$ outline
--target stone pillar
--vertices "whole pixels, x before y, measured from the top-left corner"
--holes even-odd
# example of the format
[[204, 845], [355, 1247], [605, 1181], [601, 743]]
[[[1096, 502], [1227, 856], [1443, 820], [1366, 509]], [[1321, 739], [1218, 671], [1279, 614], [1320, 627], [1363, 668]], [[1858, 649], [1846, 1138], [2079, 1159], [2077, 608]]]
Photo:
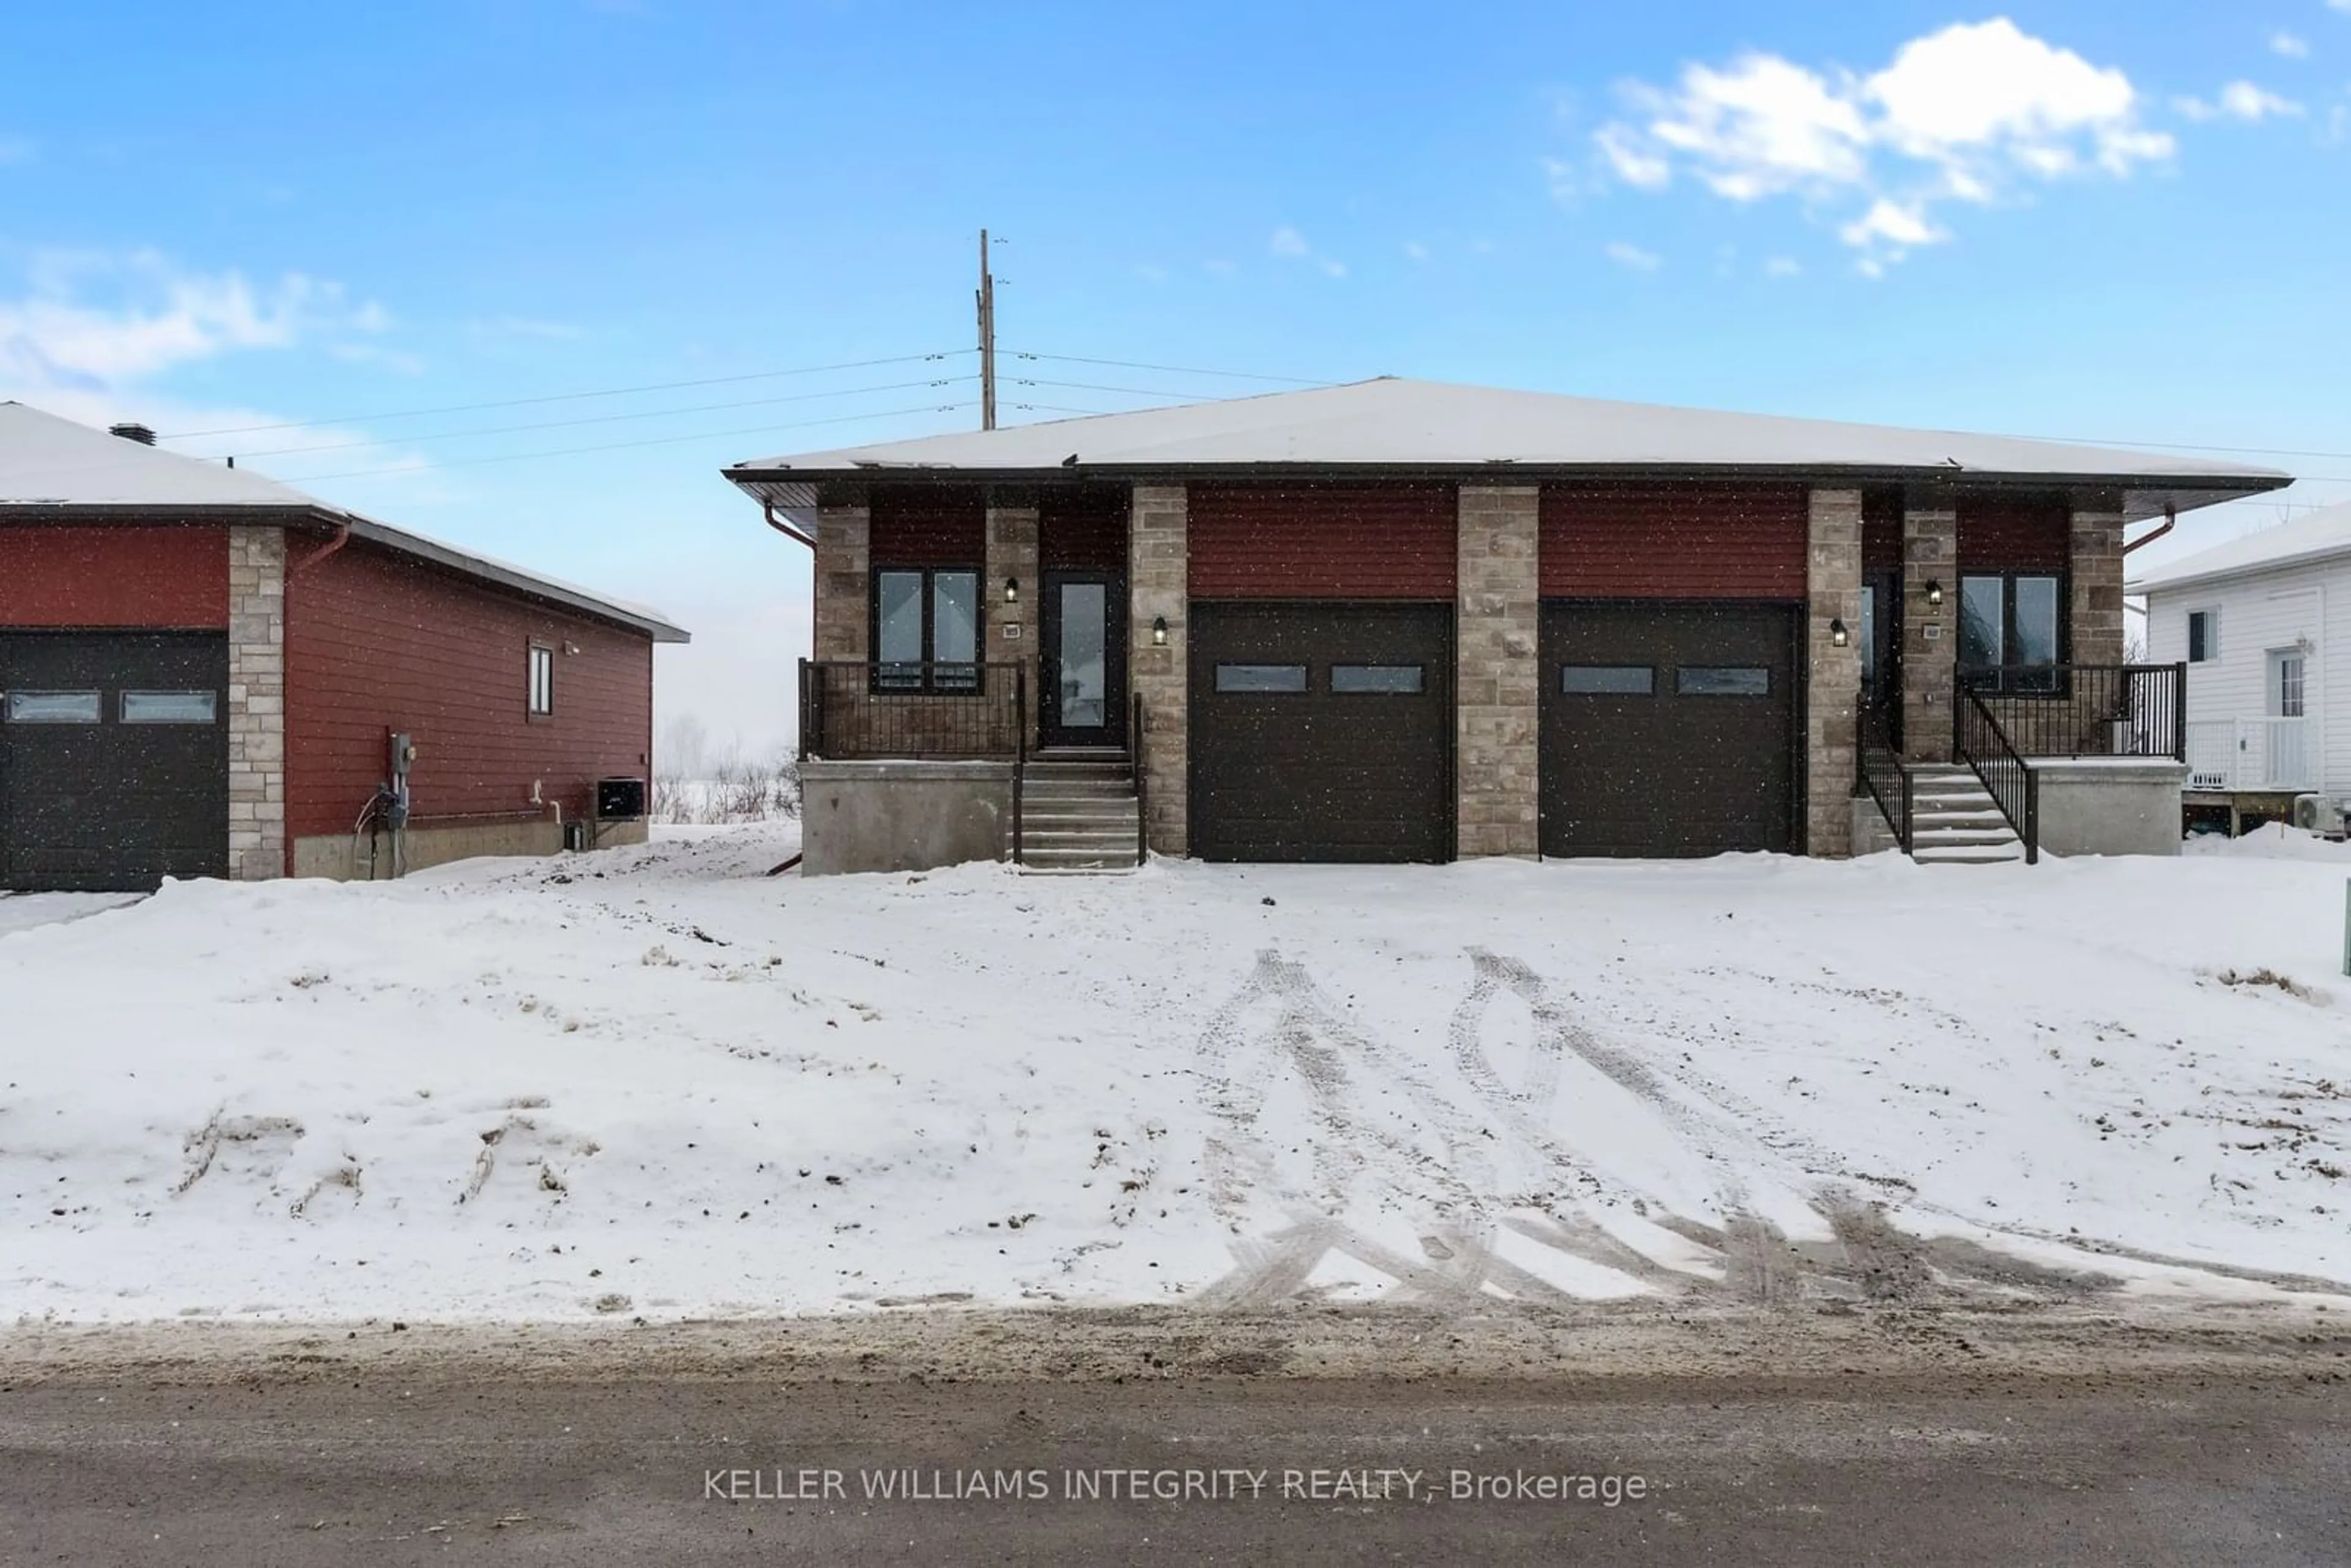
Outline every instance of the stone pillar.
[[274, 526], [233, 525], [229, 531], [228, 857], [230, 876], [244, 881], [267, 880], [287, 873], [285, 617], [287, 549], [284, 528]]
[[[985, 661], [1019, 664], [1024, 671], [1029, 745], [1033, 750], [1039, 743], [1040, 665], [1042, 610], [1039, 567], [1039, 509], [1034, 506], [990, 506], [987, 512], [986, 558], [982, 592], [987, 607], [983, 619], [990, 643], [981, 653]], [[1019, 600], [1007, 603], [1003, 595], [1007, 579], [1018, 583]]]
[[820, 507], [818, 516], [813, 569], [815, 588], [811, 656], [818, 661], [865, 662], [870, 656], [870, 511], [864, 505]]
[[2092, 665], [2119, 664], [2124, 662], [2124, 522], [2118, 496], [2104, 494], [2076, 496], [2070, 518], [2069, 627], [2067, 663]]
[[[1135, 486], [1133, 490], [1129, 538], [1129, 681], [1145, 707], [1145, 733], [1132, 741], [1148, 795], [1147, 844], [1154, 852], [1173, 855], [1188, 853], [1188, 620], [1187, 493], [1184, 486]], [[1165, 646], [1154, 642], [1154, 622], [1164, 618], [1168, 631]]]
[[1539, 852], [1538, 803], [1539, 617], [1538, 539], [1539, 486], [1462, 485], [1458, 493], [1456, 852], [1458, 858], [1536, 855]]
[[[1916, 498], [1905, 502], [1901, 621], [1903, 628], [1902, 694], [1904, 756], [1914, 762], [1946, 763], [1951, 758], [1959, 594], [1958, 576], [1956, 512], [1947, 501], [1939, 505]], [[1940, 608], [1928, 605], [1928, 583], [1939, 583], [1944, 599]]]
[[[1860, 682], [1863, 496], [1859, 489], [1813, 489], [1809, 498], [1807, 601], [1805, 643], [1805, 852], [1815, 857], [1844, 858], [1853, 853], [1854, 793], [1857, 766], [1857, 707]], [[1831, 623], [1842, 621], [1848, 633], [1846, 646], [1836, 647]]]

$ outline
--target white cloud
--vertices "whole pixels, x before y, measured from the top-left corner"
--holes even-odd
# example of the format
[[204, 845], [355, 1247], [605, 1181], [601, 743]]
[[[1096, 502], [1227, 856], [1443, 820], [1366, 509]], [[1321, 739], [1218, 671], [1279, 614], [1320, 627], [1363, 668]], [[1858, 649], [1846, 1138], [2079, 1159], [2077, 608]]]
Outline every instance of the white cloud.
[[1170, 274], [1165, 267], [1155, 264], [1141, 264], [1135, 269], [1137, 277], [1147, 284], [1161, 285], [1169, 281]]
[[1792, 258], [1781, 256], [1767, 259], [1764, 269], [1766, 276], [1774, 278], [1791, 278], [1801, 275], [1802, 269], [1800, 264]]
[[2299, 59], [2308, 57], [2311, 52], [2310, 46], [2306, 40], [2287, 30], [2276, 29], [2270, 35], [2269, 45], [2273, 51], [2283, 57]]
[[2212, 101], [2186, 96], [2174, 100], [2174, 106], [2184, 117], [2201, 122], [2225, 118], [2252, 122], [2273, 117], [2298, 117], [2307, 113], [2304, 105], [2273, 93], [2249, 81], [2241, 79], [2226, 84]]
[[[1614, 124], [1600, 131], [1594, 139], [1614, 173], [1626, 183], [1641, 189], [1652, 190], [1662, 189], [1671, 182], [1671, 162], [1662, 154], [1644, 152], [1625, 127]], [[1565, 167], [1554, 160], [1554, 188], [1558, 182], [1557, 170]]]
[[1426, 246], [1416, 241], [1405, 241], [1403, 246], [1404, 253], [1408, 259], [1416, 262], [1424, 262], [1429, 259], [1430, 252]]
[[1204, 270], [1213, 276], [1220, 277], [1230, 277], [1235, 276], [1238, 270], [1236, 265], [1228, 259], [1220, 258], [1211, 258], [1203, 263]]
[[369, 347], [357, 339], [385, 330], [390, 319], [379, 305], [350, 303], [340, 286], [291, 273], [259, 289], [234, 271], [213, 275], [184, 273], [159, 255], [48, 252], [37, 255], [27, 270], [28, 291], [19, 298], [0, 298], [0, 382], [28, 390], [100, 391], [119, 383], [153, 378], [179, 366], [240, 350], [282, 349], [320, 341], [357, 351]]
[[1618, 180], [1640, 189], [1661, 190], [1683, 172], [1718, 196], [1744, 204], [1789, 194], [1817, 209], [1857, 206], [1860, 214], [1841, 223], [1840, 235], [1883, 264], [1905, 248], [1949, 237], [1927, 214], [1934, 203], [1994, 203], [2020, 180], [2126, 174], [2174, 154], [2173, 139], [2143, 125], [2141, 97], [2126, 74], [2024, 33], [2005, 17], [1956, 26], [1904, 43], [1884, 68], [1865, 75], [1836, 68], [1816, 70], [1769, 53], [1749, 53], [1723, 68], [1689, 64], [1671, 89], [1635, 84], [1624, 89], [1635, 114], [1603, 126], [1593, 138], [1600, 162]]
[[1604, 255], [1616, 264], [1630, 270], [1647, 272], [1657, 270], [1663, 264], [1662, 257], [1627, 242], [1614, 241], [1604, 246]]
[[1296, 227], [1282, 225], [1273, 232], [1270, 244], [1270, 253], [1279, 257], [1308, 262], [1328, 277], [1345, 278], [1348, 271], [1345, 263], [1318, 253]]
[[1889, 246], [1897, 256], [1903, 249], [1938, 243], [1949, 237], [1948, 232], [1936, 228], [1926, 217], [1922, 207], [1880, 197], [1864, 214], [1840, 228], [1838, 236], [1847, 245], [1865, 250]]

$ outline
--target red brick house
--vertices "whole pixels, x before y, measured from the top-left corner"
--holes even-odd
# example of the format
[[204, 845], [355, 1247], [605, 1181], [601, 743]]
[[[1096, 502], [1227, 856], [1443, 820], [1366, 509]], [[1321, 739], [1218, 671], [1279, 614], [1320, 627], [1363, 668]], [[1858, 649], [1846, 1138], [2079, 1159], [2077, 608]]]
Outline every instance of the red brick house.
[[1836, 857], [1883, 842], [1948, 859], [2177, 845], [2179, 672], [2123, 664], [2122, 559], [2128, 525], [2288, 484], [2273, 470], [2019, 440], [1685, 410], [1390, 380], [743, 463], [725, 474], [815, 553], [814, 652], [800, 672], [808, 869], [899, 869], [1008, 853], [1036, 868], [1133, 864], [1143, 839], [1156, 852], [1226, 860], [1437, 861], [1487, 855], [1683, 855], [1773, 850]]
[[[599, 780], [650, 778], [652, 647], [686, 635], [656, 614], [462, 551], [319, 502], [261, 476], [157, 449], [140, 427], [99, 432], [17, 403], [0, 403], [0, 889], [137, 889], [168, 876], [381, 875], [474, 854], [547, 852], [571, 844], [642, 841], [642, 803], [610, 790], [599, 813]], [[407, 737], [404, 780], [393, 763], [393, 737]]]

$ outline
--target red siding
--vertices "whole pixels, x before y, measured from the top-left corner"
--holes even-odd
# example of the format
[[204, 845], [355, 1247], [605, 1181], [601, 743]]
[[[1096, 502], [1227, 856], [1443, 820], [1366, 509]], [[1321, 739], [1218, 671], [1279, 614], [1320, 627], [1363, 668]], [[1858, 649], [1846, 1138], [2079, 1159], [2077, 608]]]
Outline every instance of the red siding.
[[228, 533], [221, 527], [59, 527], [29, 525], [0, 528], [0, 626], [43, 628], [84, 627], [225, 628], [228, 621]]
[[1040, 509], [1040, 551], [1041, 570], [1124, 571], [1127, 567], [1128, 492], [1123, 487], [1094, 486], [1075, 488], [1049, 488], [1041, 494]]
[[986, 556], [986, 509], [984, 494], [976, 488], [884, 487], [873, 491], [870, 506], [870, 559], [875, 566], [982, 566]]
[[1863, 537], [1863, 564], [1865, 570], [1898, 570], [1902, 567], [1905, 524], [1904, 498], [1899, 492], [1874, 491], [1865, 494]]
[[1957, 505], [1958, 556], [1961, 572], [2064, 571], [2067, 566], [2070, 549], [2070, 507], [2064, 498], [1962, 497]]
[[[287, 613], [287, 790], [289, 837], [347, 833], [384, 774], [387, 731], [412, 732], [420, 754], [410, 783], [416, 819], [475, 814], [528, 815], [530, 783], [542, 779], [544, 799], [561, 802], [567, 821], [590, 810], [593, 780], [605, 776], [650, 777], [652, 642], [644, 635], [567, 614], [355, 542], [289, 580]], [[528, 648], [534, 639], [555, 648], [554, 716], [536, 722], [526, 717]]]
[[1540, 501], [1540, 591], [1548, 597], [1801, 600], [1806, 588], [1808, 495], [1799, 486], [1627, 485], [1545, 486]]
[[1450, 485], [1288, 486], [1193, 486], [1188, 496], [1188, 578], [1191, 596], [1215, 600], [1280, 599], [1452, 600], [1456, 593], [1458, 501]]

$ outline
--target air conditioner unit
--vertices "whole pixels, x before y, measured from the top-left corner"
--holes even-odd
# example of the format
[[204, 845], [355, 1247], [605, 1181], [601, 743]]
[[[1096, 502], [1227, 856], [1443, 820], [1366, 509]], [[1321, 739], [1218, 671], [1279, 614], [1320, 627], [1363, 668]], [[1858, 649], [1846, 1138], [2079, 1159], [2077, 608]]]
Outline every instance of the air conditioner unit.
[[2345, 813], [2341, 803], [2331, 802], [2320, 795], [2308, 793], [2296, 796], [2293, 804], [2293, 823], [2296, 828], [2330, 837], [2342, 837], [2346, 831]]

